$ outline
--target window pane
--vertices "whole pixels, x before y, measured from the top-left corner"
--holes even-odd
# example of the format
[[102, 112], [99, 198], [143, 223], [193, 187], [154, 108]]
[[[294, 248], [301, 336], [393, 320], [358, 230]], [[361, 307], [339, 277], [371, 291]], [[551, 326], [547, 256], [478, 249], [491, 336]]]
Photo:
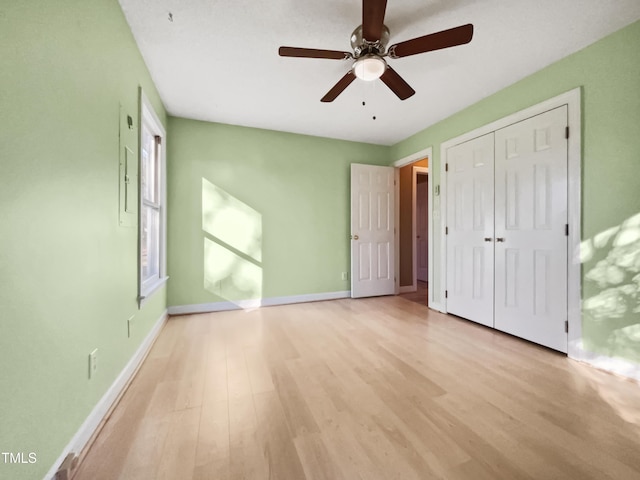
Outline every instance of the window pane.
[[141, 163], [141, 193], [143, 198], [151, 202], [157, 203], [158, 180], [157, 163], [157, 155], [156, 140], [147, 127], [143, 123], [142, 130]]
[[147, 128], [143, 125], [142, 129], [141, 148], [141, 178], [140, 176], [141, 187], [140, 191], [143, 199], [148, 199], [148, 167], [150, 152], [148, 146], [148, 139], [150, 134]]
[[141, 260], [142, 280], [146, 279], [148, 275], [148, 216], [147, 212], [148, 208], [143, 206], [141, 213], [141, 250], [140, 254], [141, 256]]
[[159, 239], [160, 235], [159, 226], [159, 212], [157, 209], [143, 205], [142, 218], [141, 264], [143, 281], [152, 278], [159, 278]]

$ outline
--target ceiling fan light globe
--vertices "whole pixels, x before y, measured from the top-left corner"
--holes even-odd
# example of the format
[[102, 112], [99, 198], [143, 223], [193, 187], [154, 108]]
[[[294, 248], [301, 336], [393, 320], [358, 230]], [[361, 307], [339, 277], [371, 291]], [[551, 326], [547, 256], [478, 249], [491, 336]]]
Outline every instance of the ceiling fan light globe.
[[367, 55], [357, 59], [353, 66], [353, 70], [356, 77], [365, 81], [372, 81], [378, 79], [385, 71], [387, 67], [385, 60], [375, 55]]

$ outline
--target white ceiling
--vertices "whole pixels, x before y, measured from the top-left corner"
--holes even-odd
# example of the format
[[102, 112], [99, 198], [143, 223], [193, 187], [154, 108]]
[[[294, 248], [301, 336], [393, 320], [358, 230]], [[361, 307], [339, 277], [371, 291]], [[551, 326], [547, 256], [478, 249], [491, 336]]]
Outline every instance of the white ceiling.
[[267, 2], [243, 0], [119, 0], [137, 42], [166, 108], [171, 115], [210, 121], [387, 145], [396, 143], [534, 72], [578, 50], [640, 18], [640, 0], [388, 0], [385, 22], [391, 33], [390, 44], [468, 23], [474, 24], [474, 38], [470, 44], [389, 61], [391, 65], [418, 93], [402, 102], [380, 81], [368, 83], [357, 79], [332, 103], [321, 103], [320, 99], [351, 67], [350, 61], [278, 57], [280, 45], [350, 51], [350, 34], [361, 22], [361, 0], [271, 0]]

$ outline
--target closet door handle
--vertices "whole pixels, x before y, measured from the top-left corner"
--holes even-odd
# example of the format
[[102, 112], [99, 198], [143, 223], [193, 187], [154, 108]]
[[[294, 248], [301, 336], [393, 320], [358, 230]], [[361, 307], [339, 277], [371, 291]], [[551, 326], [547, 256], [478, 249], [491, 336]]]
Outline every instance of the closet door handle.
[[497, 237], [496, 240], [496, 242], [504, 242], [505, 240], [505, 238], [503, 237]]
[[486, 242], [490, 242], [492, 241], [492, 237], [485, 237], [484, 240]]

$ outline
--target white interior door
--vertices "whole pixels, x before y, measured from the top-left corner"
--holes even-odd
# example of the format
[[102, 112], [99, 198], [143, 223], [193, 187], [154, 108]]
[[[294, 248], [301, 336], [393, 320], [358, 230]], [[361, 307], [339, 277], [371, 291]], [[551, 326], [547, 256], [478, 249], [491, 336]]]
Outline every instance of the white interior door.
[[493, 233], [494, 229], [494, 134], [491, 133], [447, 149], [447, 229], [447, 308], [449, 312], [488, 326], [493, 326], [494, 281], [493, 277], [494, 263]]
[[359, 164], [351, 164], [351, 296], [354, 298], [395, 294], [395, 266], [394, 175], [394, 168]]
[[428, 205], [427, 176], [418, 174], [416, 188], [416, 245], [417, 257], [416, 261], [417, 273], [417, 279], [427, 283], [428, 275]]
[[563, 352], [567, 352], [567, 334], [564, 327], [567, 316], [567, 238], [565, 228], [567, 221], [567, 154], [568, 142], [564, 135], [567, 122], [567, 107], [563, 106], [495, 132], [496, 158], [495, 219], [495, 270], [495, 328]]

